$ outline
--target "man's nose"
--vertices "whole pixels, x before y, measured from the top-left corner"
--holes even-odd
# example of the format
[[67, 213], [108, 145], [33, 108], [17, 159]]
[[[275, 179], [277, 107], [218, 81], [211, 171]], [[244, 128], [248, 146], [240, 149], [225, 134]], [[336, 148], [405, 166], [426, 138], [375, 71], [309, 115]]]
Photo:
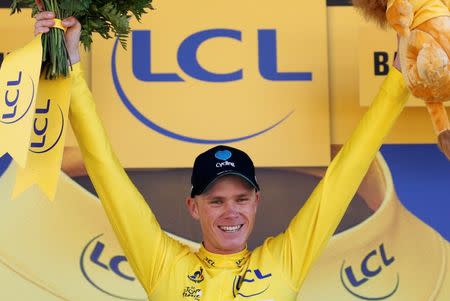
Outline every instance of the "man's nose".
[[238, 207], [236, 203], [232, 201], [227, 201], [229, 202], [225, 202], [225, 211], [226, 217], [234, 217], [238, 215], [239, 213]]

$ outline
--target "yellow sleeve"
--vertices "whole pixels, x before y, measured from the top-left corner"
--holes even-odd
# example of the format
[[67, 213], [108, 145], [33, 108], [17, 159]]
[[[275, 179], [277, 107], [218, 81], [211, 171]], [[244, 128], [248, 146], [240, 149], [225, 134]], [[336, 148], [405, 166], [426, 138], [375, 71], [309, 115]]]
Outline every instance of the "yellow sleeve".
[[299, 290], [314, 260], [318, 257], [337, 227], [368, 169], [385, 136], [386, 136], [404, 107], [409, 95], [400, 72], [393, 68], [384, 82], [376, 98], [349, 139], [338, 154], [330, 164], [324, 177], [315, 189], [305, 204], [291, 222], [286, 231], [273, 239], [266, 241], [270, 252], [280, 258], [283, 271], [289, 276], [293, 290]]
[[116, 235], [135, 274], [145, 289], [149, 293], [175, 256], [183, 250], [180, 244], [166, 235], [161, 229], [156, 219], [146, 202], [125, 173], [113, 151], [96, 110], [92, 95], [83, 77], [80, 64], [73, 65], [71, 102], [69, 117], [82, 152], [87, 171], [93, 183]]

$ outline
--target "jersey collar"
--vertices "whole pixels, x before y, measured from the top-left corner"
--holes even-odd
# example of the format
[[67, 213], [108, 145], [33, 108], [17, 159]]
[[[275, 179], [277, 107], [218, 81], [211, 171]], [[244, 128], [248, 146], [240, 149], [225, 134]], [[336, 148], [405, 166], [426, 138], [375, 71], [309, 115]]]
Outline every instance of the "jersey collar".
[[240, 252], [232, 254], [218, 254], [210, 252], [205, 248], [203, 244], [202, 244], [199, 250], [196, 255], [207, 267], [211, 268], [226, 269], [241, 268], [247, 261], [250, 255], [250, 253], [247, 248], [246, 248]]

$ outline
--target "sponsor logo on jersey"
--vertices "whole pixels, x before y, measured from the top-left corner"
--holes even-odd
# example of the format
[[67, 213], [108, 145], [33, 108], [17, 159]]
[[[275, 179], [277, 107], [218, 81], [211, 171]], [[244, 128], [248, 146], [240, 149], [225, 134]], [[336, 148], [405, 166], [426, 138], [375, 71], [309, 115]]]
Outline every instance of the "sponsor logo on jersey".
[[206, 264], [212, 267], [216, 266], [215, 265], [215, 261], [206, 256], [205, 256], [203, 260]]
[[204, 279], [203, 272], [203, 268], [201, 267], [200, 266], [199, 270], [195, 271], [192, 275], [188, 275], [188, 279], [196, 283], [199, 283], [203, 281]]
[[202, 296], [202, 292], [201, 289], [199, 289], [193, 286], [188, 286], [187, 288], [186, 286], [182, 294], [183, 298], [189, 298], [196, 301], [199, 301], [201, 296]]
[[235, 276], [233, 283], [233, 296], [235, 297], [240, 296], [246, 298], [254, 297], [262, 294], [268, 290], [270, 286], [270, 282], [266, 281], [273, 275], [270, 273], [265, 273], [258, 269], [248, 269], [243, 276]]

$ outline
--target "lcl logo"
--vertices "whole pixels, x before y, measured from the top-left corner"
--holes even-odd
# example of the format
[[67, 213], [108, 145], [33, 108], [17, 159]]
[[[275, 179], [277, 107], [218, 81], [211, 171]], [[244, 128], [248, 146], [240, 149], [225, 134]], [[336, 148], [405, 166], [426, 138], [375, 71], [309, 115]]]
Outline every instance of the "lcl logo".
[[[218, 73], [210, 70], [199, 61], [197, 54], [199, 48], [214, 39], [225, 39], [236, 44], [244, 44], [241, 30], [213, 28], [196, 32], [190, 35], [180, 42], [177, 51], [177, 59], [178, 65], [184, 74], [172, 71], [161, 73], [157, 73], [152, 70], [152, 63], [156, 58], [152, 57], [152, 47], [155, 43], [152, 39], [152, 30], [137, 30], [132, 32], [132, 72], [135, 78], [145, 83], [166, 82], [184, 82], [190, 78], [209, 83], [223, 83], [243, 80], [245, 76], [245, 67], [225, 73]], [[121, 100], [129, 112], [135, 116], [143, 125], [164, 136], [189, 143], [208, 144], [228, 144], [251, 139], [264, 134], [279, 126], [293, 114], [294, 110], [284, 113], [273, 122], [255, 131], [245, 134], [224, 139], [205, 138], [181, 133], [156, 123], [143, 109], [135, 104], [133, 99], [127, 95], [126, 88], [119, 78], [119, 69], [117, 65], [117, 48], [119, 44], [117, 39], [112, 51], [111, 64], [112, 76], [115, 88]], [[268, 81], [290, 81], [313, 82], [313, 73], [309, 71], [298, 71], [286, 72], [278, 70], [277, 33], [276, 29], [259, 29], [256, 33], [258, 44], [255, 56], [258, 61], [259, 76]]]
[[61, 139], [64, 129], [65, 123], [64, 116], [61, 108], [55, 100], [48, 99], [42, 106], [36, 107], [33, 124], [33, 128], [30, 146], [30, 151], [36, 153], [46, 153], [55, 147]]
[[83, 249], [80, 258], [80, 268], [83, 275], [90, 284], [100, 291], [110, 296], [124, 300], [128, 300], [143, 301], [148, 299], [143, 297], [127, 296], [121, 295], [116, 285], [115, 284], [120, 283], [120, 286], [138, 285], [135, 276], [127, 273], [125, 268], [128, 262], [125, 256], [121, 255], [108, 256], [108, 246], [100, 239], [104, 234], [100, 234], [90, 240]]
[[[33, 102], [35, 94], [35, 85], [31, 77], [26, 76], [23, 71], [19, 70], [14, 78], [9, 78], [6, 82], [6, 88], [0, 100], [0, 122], [4, 124], [12, 124], [17, 122], [23, 118], [29, 111]], [[25, 83], [29, 80], [31, 84], [29, 88], [25, 90]]]
[[[229, 39], [240, 42], [242, 41], [242, 35], [241, 31], [232, 29], [209, 29], [193, 33], [182, 41], [178, 48], [177, 55], [178, 64], [185, 74], [200, 81], [209, 82], [228, 82], [242, 80], [244, 71], [241, 69], [221, 74], [212, 72], [206, 68], [198, 61], [197, 56], [198, 49], [209, 40], [217, 38], [222, 38]], [[258, 60], [259, 72], [262, 78], [272, 81], [312, 81], [312, 72], [282, 72], [278, 71], [277, 60], [277, 34], [275, 29], [261, 29], [257, 31], [258, 43]], [[142, 81], [149, 82], [179, 82], [186, 81], [178, 73], [153, 73], [151, 68], [152, 56], [151, 48], [152, 42], [150, 30], [141, 30], [132, 32], [132, 60], [133, 72], [136, 78]]]
[[250, 269], [242, 276], [235, 276], [233, 283], [233, 297], [240, 296], [247, 298], [254, 297], [262, 294], [268, 290], [270, 286], [270, 282], [266, 282], [268, 283], [263, 287], [261, 287], [255, 291], [251, 285], [247, 285], [247, 289], [251, 291], [251, 293], [247, 292], [246, 294], [240, 292], [241, 288], [244, 283], [256, 283], [267, 278], [272, 277], [272, 273], [264, 273], [259, 269], [252, 270]]
[[393, 282], [391, 287], [381, 288], [382, 293], [380, 293], [376, 296], [369, 296], [358, 292], [370, 285], [376, 278], [385, 276], [384, 272], [388, 273], [389, 268], [392, 276], [392, 269], [391, 265], [395, 262], [395, 256], [389, 256], [383, 243], [376, 249], [372, 250], [361, 260], [360, 264], [347, 266], [344, 260], [342, 264], [340, 274], [341, 281], [345, 289], [354, 296], [364, 300], [383, 300], [388, 298], [395, 294], [398, 289], [400, 281], [399, 274], [397, 273], [396, 278]]

